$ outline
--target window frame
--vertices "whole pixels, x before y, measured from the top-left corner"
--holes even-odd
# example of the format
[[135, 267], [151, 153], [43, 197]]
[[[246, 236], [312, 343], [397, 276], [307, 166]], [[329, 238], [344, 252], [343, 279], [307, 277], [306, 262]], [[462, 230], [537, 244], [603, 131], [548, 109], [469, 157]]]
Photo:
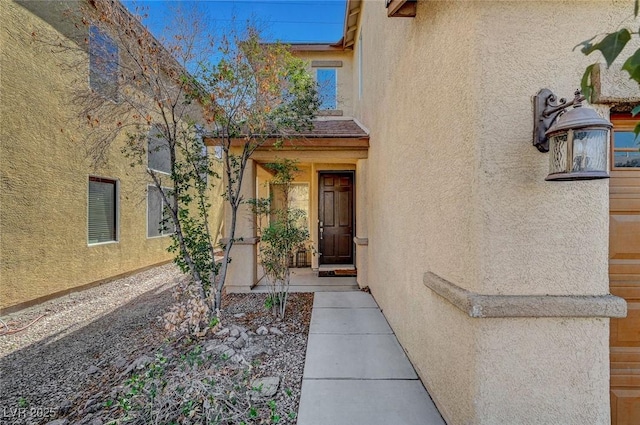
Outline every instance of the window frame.
[[[175, 226], [173, 231], [169, 233], [166, 233], [162, 230], [159, 235], [149, 236], [150, 225], [149, 218], [150, 214], [149, 207], [149, 198], [151, 191], [148, 189], [151, 188], [158, 190], [158, 187], [154, 184], [147, 184], [146, 215], [146, 239], [154, 239], [163, 238], [175, 234]], [[163, 197], [160, 197], [161, 203], [161, 214], [164, 214], [165, 206]], [[162, 186], [162, 191], [172, 190], [174, 189], [170, 187]], [[160, 225], [160, 221], [157, 224], [158, 228]]]
[[[332, 99], [334, 103], [334, 108], [323, 108], [323, 104], [320, 105], [319, 110], [324, 111], [334, 111], [339, 110], [338, 105], [338, 67], [317, 67], [316, 70], [316, 81], [319, 87], [318, 94], [322, 96], [322, 87], [319, 80], [319, 73], [325, 71], [333, 71], [334, 73], [334, 98]], [[321, 96], [321, 103], [323, 100]]]
[[[89, 25], [89, 41], [88, 50], [89, 58], [88, 71], [89, 88], [94, 92], [107, 99], [117, 103], [119, 100], [119, 89], [118, 74], [120, 66], [120, 50], [118, 45], [110, 35], [95, 25]], [[110, 58], [106, 55], [112, 55], [115, 63], [115, 69], [110, 70]], [[99, 61], [105, 61], [106, 65], [100, 65]], [[98, 41], [101, 42], [99, 46], [95, 45]]]
[[[87, 204], [87, 216], [86, 227], [87, 234], [86, 236], [87, 246], [98, 246], [119, 243], [120, 239], [120, 202], [119, 198], [120, 188], [120, 182], [118, 179], [93, 175], [89, 175], [87, 181], [87, 190], [86, 194]], [[90, 222], [90, 182], [92, 181], [102, 183], [109, 183], [114, 185], [114, 215], [113, 219], [114, 223], [114, 239], [105, 241], [95, 242], [90, 242], [89, 228]]]
[[[634, 129], [637, 122], [640, 121], [640, 117], [634, 117], [629, 113], [614, 113], [610, 115], [610, 120], [613, 125], [612, 129], [610, 131], [610, 170], [613, 172], [636, 172], [640, 171], [640, 167], [615, 167], [615, 152], [640, 152], [640, 144], [639, 144], [637, 149], [629, 148], [624, 148], [616, 149], [615, 144], [615, 131], [632, 132]], [[636, 140], [640, 143], [640, 137]]]

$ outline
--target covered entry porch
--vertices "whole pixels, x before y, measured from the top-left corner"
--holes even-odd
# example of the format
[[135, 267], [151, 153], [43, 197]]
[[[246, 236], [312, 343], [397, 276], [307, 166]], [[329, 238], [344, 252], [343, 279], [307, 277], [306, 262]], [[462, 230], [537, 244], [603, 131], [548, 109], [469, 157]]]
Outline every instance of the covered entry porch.
[[[246, 167], [242, 190], [243, 199], [268, 198], [277, 205], [285, 201], [279, 198], [277, 185], [272, 184], [273, 174], [267, 164], [284, 159], [296, 161], [298, 169], [293, 182], [293, 190], [288, 199], [289, 207], [303, 210], [306, 214], [306, 221], [303, 225], [309, 229], [310, 242], [297, 251], [291, 261], [292, 273], [291, 290], [298, 292], [314, 291], [330, 288], [335, 291], [349, 290], [366, 285], [367, 234], [366, 225], [366, 167], [368, 152], [368, 135], [354, 120], [328, 120], [316, 122], [312, 132], [298, 138], [287, 140], [283, 143], [267, 142], [254, 152]], [[243, 205], [239, 211], [236, 232], [236, 241], [232, 249], [226, 288], [230, 292], [260, 291], [265, 282], [264, 273], [260, 264], [260, 229], [265, 223], [259, 223], [248, 205]], [[354, 271], [347, 276], [333, 277], [331, 271], [341, 272]], [[225, 214], [225, 224], [230, 222], [230, 209]], [[226, 237], [229, 229], [223, 229]]]

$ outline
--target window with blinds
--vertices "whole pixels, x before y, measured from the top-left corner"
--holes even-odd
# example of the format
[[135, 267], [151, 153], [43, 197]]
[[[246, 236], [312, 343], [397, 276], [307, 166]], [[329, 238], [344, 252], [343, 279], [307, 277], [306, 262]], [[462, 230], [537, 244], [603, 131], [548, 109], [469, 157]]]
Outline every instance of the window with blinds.
[[[172, 222], [170, 214], [166, 209], [166, 204], [160, 190], [155, 186], [149, 185], [147, 193], [147, 236], [151, 238], [173, 234], [175, 231]], [[170, 188], [162, 188], [169, 202], [173, 203], [173, 195]]]
[[115, 180], [95, 177], [89, 177], [88, 204], [88, 243], [93, 244], [117, 241], [117, 183]]
[[155, 171], [170, 174], [171, 172], [171, 166], [170, 147], [162, 132], [158, 126], [152, 126], [149, 132], [148, 139], [148, 151], [147, 149], [148, 168]]

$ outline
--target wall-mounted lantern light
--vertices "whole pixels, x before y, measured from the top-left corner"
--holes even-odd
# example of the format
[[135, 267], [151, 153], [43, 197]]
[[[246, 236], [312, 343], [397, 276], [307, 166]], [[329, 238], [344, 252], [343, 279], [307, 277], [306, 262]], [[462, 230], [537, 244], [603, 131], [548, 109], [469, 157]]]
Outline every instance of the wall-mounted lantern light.
[[[577, 90], [573, 100], [568, 102], [564, 99], [557, 100], [556, 96], [548, 89], [542, 89], [534, 98], [534, 145], [542, 152], [549, 152], [549, 174], [545, 180], [550, 181], [583, 180], [609, 178], [607, 165], [609, 132], [613, 125], [607, 120], [602, 118], [592, 109], [582, 107], [581, 103], [585, 98]], [[574, 107], [567, 111], [570, 106]]]

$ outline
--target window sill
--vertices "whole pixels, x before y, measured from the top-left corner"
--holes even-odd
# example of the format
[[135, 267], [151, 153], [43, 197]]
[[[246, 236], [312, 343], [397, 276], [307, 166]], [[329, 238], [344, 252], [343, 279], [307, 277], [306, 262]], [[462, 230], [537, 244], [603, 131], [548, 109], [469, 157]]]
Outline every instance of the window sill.
[[169, 237], [175, 234], [173, 233], [169, 234], [165, 234], [156, 236], [147, 236], [147, 240], [159, 239]]
[[92, 243], [88, 243], [87, 246], [90, 247], [100, 246], [113, 244], [117, 244], [120, 242], [117, 240], [113, 240], [115, 241], [109, 241]]
[[343, 111], [341, 110], [336, 110], [319, 110], [317, 114], [319, 116], [343, 116]]
[[151, 168], [147, 168], [148, 171], [153, 171], [155, 173], [159, 173], [164, 175], [171, 176], [171, 172], [161, 171], [163, 170], [158, 170]]

